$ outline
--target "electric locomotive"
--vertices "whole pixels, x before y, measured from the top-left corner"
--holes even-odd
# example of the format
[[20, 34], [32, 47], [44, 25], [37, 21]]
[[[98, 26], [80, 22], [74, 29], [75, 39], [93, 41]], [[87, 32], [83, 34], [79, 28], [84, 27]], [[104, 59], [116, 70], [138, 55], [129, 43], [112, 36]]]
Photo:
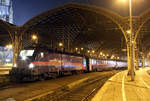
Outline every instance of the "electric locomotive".
[[17, 65], [17, 67], [22, 68], [27, 68], [33, 71], [32, 73], [33, 75], [42, 76], [46, 76], [51, 77], [59, 75], [63, 75], [69, 73], [67, 74], [72, 73], [83, 72], [87, 70], [87, 61], [85, 57], [80, 55], [77, 55], [69, 53], [58, 51], [52, 50], [44, 47], [37, 47], [33, 48], [27, 48], [23, 50], [22, 49], [18, 58]]

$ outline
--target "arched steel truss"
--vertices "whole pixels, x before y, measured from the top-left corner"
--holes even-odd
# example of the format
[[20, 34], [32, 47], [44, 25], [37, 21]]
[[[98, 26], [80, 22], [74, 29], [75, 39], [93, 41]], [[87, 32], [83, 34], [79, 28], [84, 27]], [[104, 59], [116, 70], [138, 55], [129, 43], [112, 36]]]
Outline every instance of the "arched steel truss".
[[128, 40], [127, 38], [126, 31], [124, 30], [128, 29], [128, 25], [124, 19], [123, 17], [116, 13], [106, 9], [94, 6], [91, 6], [83, 4], [74, 3], [70, 3], [59, 7], [43, 13], [34, 17], [27, 22], [22, 26], [24, 30], [26, 30], [30, 27], [36, 23], [40, 22], [39, 21], [47, 16], [48, 16], [60, 10], [61, 9], [63, 9], [71, 7], [85, 10], [92, 12], [94, 12], [98, 14], [102, 15], [110, 19], [116, 24], [118, 25], [118, 27], [122, 32], [124, 36], [126, 41]]
[[[84, 4], [70, 3], [59, 7], [43, 13], [33, 18], [26, 23], [22, 26], [20, 27], [22, 30], [22, 34], [23, 34], [32, 27], [37, 24], [48, 19], [46, 18], [53, 14], [55, 14], [55, 13], [60, 11], [61, 10], [65, 10], [67, 8], [71, 8], [78, 9], [86, 11], [96, 13], [94, 14], [100, 15], [107, 18], [107, 19], [111, 20], [114, 24], [115, 25], [117, 25], [118, 30], [120, 30], [125, 39], [126, 43], [128, 41], [128, 37], [126, 33], [127, 28], [128, 30], [128, 25], [124, 19], [124, 18], [119, 15], [116, 13], [110, 11], [103, 8], [93, 6], [89, 6]], [[87, 22], [85, 18], [81, 15], [77, 13], [75, 14], [79, 16], [80, 16], [81, 20], [82, 18], [82, 23], [83, 25], [88, 23], [85, 22]], [[102, 47], [97, 47], [97, 50], [100, 49], [104, 48]], [[91, 43], [94, 44], [101, 44], [98, 42], [96, 43]], [[112, 44], [108, 45], [111, 46], [111, 45]], [[116, 42], [115, 44], [117, 44]]]
[[[8, 24], [0, 20], [0, 25], [1, 25], [7, 30], [9, 34], [11, 39], [15, 41], [14, 38], [15, 32], [18, 35], [19, 32], [19, 37], [16, 39], [22, 40], [23, 35], [25, 34], [27, 30], [28, 30], [36, 24], [45, 20], [46, 20], [46, 17], [50, 16], [50, 15], [55, 13], [59, 11], [61, 8], [61, 10], [65, 10], [66, 8], [70, 8], [70, 7], [87, 11], [97, 13], [95, 14], [101, 15], [107, 18], [108, 19], [110, 19], [113, 23], [117, 25], [119, 30], [121, 30], [122, 33], [124, 37], [126, 42], [128, 42], [129, 35], [126, 32], [127, 29], [129, 29], [128, 18], [123, 17], [119, 15], [118, 14], [103, 8], [98, 7], [94, 6], [91, 6], [83, 4], [74, 3], [71, 3], [64, 5], [48, 11], [41, 14], [35, 17], [34, 17], [24, 24], [24, 25], [19, 27], [15, 26], [15, 27]], [[132, 19], [134, 19], [134, 23], [137, 25], [134, 28], [135, 36], [134, 40], [135, 42], [137, 38], [139, 34], [139, 33], [146, 22], [149, 21], [150, 17], [150, 9], [148, 10], [139, 16], [135, 18]], [[85, 24], [86, 24], [86, 20], [79, 14], [80, 18], [82, 19], [82, 23]], [[97, 47], [97, 49], [101, 49], [101, 47]], [[94, 43], [97, 44], [102, 44], [100, 43]]]

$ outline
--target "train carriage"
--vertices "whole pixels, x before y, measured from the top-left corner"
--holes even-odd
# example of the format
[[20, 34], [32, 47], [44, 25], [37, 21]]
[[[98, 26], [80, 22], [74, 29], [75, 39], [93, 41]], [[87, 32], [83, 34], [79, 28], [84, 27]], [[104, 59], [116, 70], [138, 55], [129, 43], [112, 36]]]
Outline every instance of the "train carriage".
[[108, 60], [100, 59], [102, 60], [98, 59], [90, 59], [90, 64], [89, 62], [90, 66], [90, 70], [93, 71], [104, 71], [116, 69], [121, 69], [127, 67], [127, 62], [126, 61], [114, 60], [110, 60], [106, 59]]

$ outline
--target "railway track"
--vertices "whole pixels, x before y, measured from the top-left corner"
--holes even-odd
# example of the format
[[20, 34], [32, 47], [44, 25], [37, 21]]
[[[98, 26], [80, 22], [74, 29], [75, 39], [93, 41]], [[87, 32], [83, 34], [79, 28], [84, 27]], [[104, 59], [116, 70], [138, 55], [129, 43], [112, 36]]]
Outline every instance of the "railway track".
[[67, 92], [68, 93], [61, 95], [63, 96], [57, 95], [55, 97], [55, 99], [50, 99], [50, 101], [87, 101], [91, 99], [92, 97], [96, 92], [105, 82], [110, 76], [113, 76], [111, 75], [105, 75], [103, 76], [98, 78], [94, 80], [89, 81], [82, 84], [78, 87], [73, 89], [72, 90]]
[[114, 72], [110, 73], [109, 71], [109, 73], [102, 76], [98, 77], [93, 80], [92, 79], [85, 82], [76, 87], [75, 87], [72, 89], [71, 90], [66, 88], [56, 91], [48, 96], [47, 97], [47, 98], [42, 100], [41, 98], [40, 101], [90, 101], [91, 99], [102, 86], [111, 76], [115, 74]]

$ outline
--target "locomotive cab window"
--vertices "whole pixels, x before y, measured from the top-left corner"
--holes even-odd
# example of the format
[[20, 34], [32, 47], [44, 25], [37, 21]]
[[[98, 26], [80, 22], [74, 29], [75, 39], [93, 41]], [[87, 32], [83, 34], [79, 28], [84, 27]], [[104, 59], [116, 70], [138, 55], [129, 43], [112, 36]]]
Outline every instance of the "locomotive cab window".
[[29, 56], [33, 56], [34, 52], [34, 50], [22, 50], [20, 53], [21, 58], [22, 57], [27, 56], [25, 57]]
[[44, 52], [38, 52], [35, 58], [36, 61], [47, 61], [48, 59], [48, 57], [49, 55], [47, 51], [42, 51]]
[[44, 58], [44, 52], [41, 52], [40, 55], [41, 58]]

